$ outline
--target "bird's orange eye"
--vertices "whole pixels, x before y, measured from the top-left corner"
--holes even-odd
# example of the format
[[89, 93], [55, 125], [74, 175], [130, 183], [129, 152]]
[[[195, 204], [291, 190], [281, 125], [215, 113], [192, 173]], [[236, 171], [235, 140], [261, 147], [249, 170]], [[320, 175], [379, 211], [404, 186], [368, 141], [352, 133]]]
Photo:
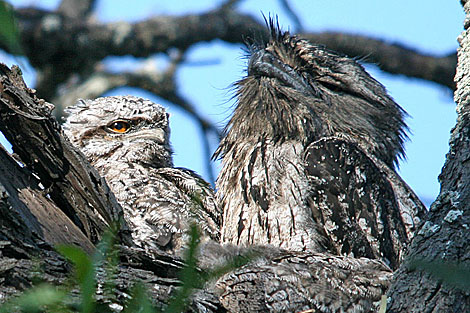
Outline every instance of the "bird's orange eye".
[[125, 133], [129, 130], [131, 126], [129, 122], [122, 120], [117, 120], [119, 121], [115, 121], [108, 125], [108, 129], [114, 132], [119, 133]]

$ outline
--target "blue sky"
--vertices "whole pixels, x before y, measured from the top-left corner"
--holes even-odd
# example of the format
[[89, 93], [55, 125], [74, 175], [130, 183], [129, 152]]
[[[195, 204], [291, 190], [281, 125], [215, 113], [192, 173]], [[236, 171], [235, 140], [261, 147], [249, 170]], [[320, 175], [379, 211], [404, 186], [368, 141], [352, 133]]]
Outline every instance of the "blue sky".
[[[406, 45], [426, 53], [440, 55], [453, 52], [457, 47], [456, 37], [461, 33], [464, 14], [458, 0], [431, 0], [426, 2], [403, 0], [386, 1], [370, 0], [357, 1], [343, 0], [290, 0], [293, 9], [298, 13], [306, 31], [334, 30], [371, 36]], [[436, 84], [380, 72], [375, 66], [365, 65], [369, 72], [383, 84], [394, 98], [411, 116], [407, 121], [412, 132], [406, 146], [408, 158], [400, 164], [400, 174], [405, 180], [427, 204], [437, 196], [439, 189], [437, 178], [441, 170], [448, 148], [449, 133], [455, 123], [456, 115], [451, 93]], [[218, 41], [196, 45], [189, 51], [187, 63], [181, 67], [177, 74], [178, 83], [184, 95], [192, 100], [198, 111], [222, 127], [232, 109], [230, 84], [244, 76], [245, 63], [239, 46]], [[97, 19], [106, 22], [120, 20], [134, 21], [160, 14], [182, 14], [190, 12], [202, 12], [217, 6], [221, 1], [136, 1], [98, 0]], [[173, 106], [145, 92], [127, 88], [120, 88], [108, 94], [133, 94], [143, 96], [164, 104], [171, 113], [172, 142], [175, 152], [175, 165], [190, 168], [207, 177], [203, 163], [199, 130], [189, 117]], [[246, 0], [241, 2], [240, 8], [262, 20], [261, 12], [265, 14], [277, 14], [283, 29], [291, 29], [292, 22], [279, 5], [279, 1]], [[105, 62], [110, 69], [133, 69], [139, 61], [127, 56], [126, 58], [110, 58]], [[14, 6], [29, 4], [52, 8], [56, 6], [57, 0], [16, 0], [11, 2]], [[27, 83], [34, 86], [34, 70], [25, 70]], [[166, 57], [157, 54], [155, 58], [157, 66], [165, 66]], [[0, 60], [12, 64], [16, 62], [0, 51]], [[199, 66], [201, 62], [209, 65]], [[212, 151], [216, 148], [214, 141]]]

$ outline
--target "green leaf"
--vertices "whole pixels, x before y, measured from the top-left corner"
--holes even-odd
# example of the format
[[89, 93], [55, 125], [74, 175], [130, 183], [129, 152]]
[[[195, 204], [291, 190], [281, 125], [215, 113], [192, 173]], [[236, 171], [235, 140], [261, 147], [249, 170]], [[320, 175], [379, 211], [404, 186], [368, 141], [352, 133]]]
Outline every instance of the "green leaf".
[[21, 48], [19, 36], [19, 32], [15, 21], [13, 9], [12, 11], [11, 6], [4, 1], [0, 0], [0, 41], [7, 47], [8, 51], [13, 54], [18, 54], [22, 55], [23, 53]]
[[121, 313], [154, 313], [156, 312], [153, 307], [150, 301], [147, 293], [144, 286], [140, 283], [136, 283], [130, 292], [131, 299]]
[[66, 296], [65, 292], [59, 290], [51, 285], [43, 284], [28, 290], [19, 296], [5, 303], [0, 306], [0, 313], [5, 313], [14, 312], [19, 310], [25, 313], [33, 313], [46, 311], [51, 312], [55, 311], [53, 307], [59, 307]]
[[80, 248], [70, 245], [60, 245], [56, 247], [57, 251], [74, 264], [75, 274], [80, 286], [82, 296], [81, 311], [83, 313], [94, 313], [95, 305], [94, 295], [96, 291], [95, 270], [94, 266], [89, 255], [88, 255]]
[[428, 261], [420, 259], [415, 259], [410, 262], [409, 268], [412, 269], [418, 268], [423, 270], [431, 274], [435, 278], [444, 282], [450, 285], [466, 290], [470, 290], [470, 267], [469, 265], [450, 262], [447, 262], [443, 260], [432, 261]]
[[192, 224], [189, 231], [190, 237], [188, 247], [185, 251], [185, 265], [180, 273], [180, 277], [182, 284], [175, 294], [170, 300], [164, 312], [167, 313], [176, 313], [183, 312], [187, 305], [187, 301], [189, 298], [193, 289], [202, 286], [203, 282], [197, 268], [197, 255], [200, 237], [197, 226]]
[[83, 283], [86, 279], [92, 269], [92, 264], [90, 256], [84, 252], [81, 248], [71, 245], [58, 245], [56, 248], [59, 253], [71, 262], [72, 262], [75, 268], [76, 275], [79, 283]]
[[119, 228], [118, 225], [112, 225], [109, 229], [105, 231], [100, 242], [97, 246], [97, 249], [93, 256], [93, 262], [95, 269], [103, 265], [105, 273], [105, 278], [103, 288], [103, 296], [109, 301], [114, 302], [117, 296], [115, 292], [116, 288], [115, 278], [118, 272], [119, 264], [119, 250], [116, 243], [116, 239], [117, 233]]

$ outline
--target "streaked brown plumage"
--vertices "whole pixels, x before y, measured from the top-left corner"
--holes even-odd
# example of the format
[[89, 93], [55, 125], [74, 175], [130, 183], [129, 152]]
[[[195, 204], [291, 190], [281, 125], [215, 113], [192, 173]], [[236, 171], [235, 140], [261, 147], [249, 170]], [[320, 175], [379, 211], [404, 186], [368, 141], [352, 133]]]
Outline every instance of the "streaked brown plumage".
[[172, 156], [169, 139], [170, 133], [167, 114], [162, 106], [141, 98], [130, 96], [100, 97], [94, 100], [82, 100], [75, 106], [67, 109], [68, 117], [64, 126], [64, 131], [69, 138], [87, 157], [91, 163], [106, 180], [124, 211], [125, 218], [131, 229], [133, 238], [137, 245], [145, 248], [158, 249], [171, 253], [179, 253], [187, 239], [185, 234], [190, 222], [196, 222], [205, 237], [219, 240], [220, 213], [216, 205], [212, 189], [201, 177], [187, 169], [173, 167]]
[[[161, 106], [144, 99], [128, 96], [124, 97], [109, 97], [83, 101], [68, 110], [69, 116], [64, 126], [65, 131], [72, 142], [82, 150], [92, 163], [105, 178], [122, 206], [136, 244], [151, 253], [156, 249], [179, 255], [185, 239], [184, 232], [189, 221], [197, 222], [205, 237], [215, 241], [205, 240], [201, 247], [199, 264], [203, 269], [211, 270], [218, 265], [222, 265], [233, 257], [248, 252], [257, 256], [249, 263], [228, 273], [206, 285], [204, 289], [198, 290], [191, 298], [191, 309], [200, 312], [290, 312], [310, 309], [323, 312], [333, 309], [343, 312], [371, 312], [376, 308], [376, 304], [389, 285], [390, 269], [379, 261], [362, 258], [341, 257], [323, 253], [295, 252], [268, 246], [254, 246], [246, 249], [229, 245], [225, 246], [218, 244], [218, 226], [221, 222], [210, 187], [191, 171], [173, 167], [169, 142], [168, 116]], [[160, 288], [166, 288], [160, 284], [154, 284]]]
[[404, 154], [403, 142], [406, 137], [405, 112], [387, 94], [384, 87], [370, 76], [356, 61], [282, 32], [271, 22], [271, 38], [267, 43], [253, 44], [250, 49], [247, 77], [237, 83], [237, 105], [215, 156], [222, 158], [222, 169], [217, 180], [218, 194], [223, 211], [222, 241], [240, 245], [269, 244], [291, 250], [325, 252], [342, 255], [380, 259], [396, 269], [406, 248], [425, 210], [418, 198], [396, 173], [393, 167]]
[[303, 311], [310, 312], [377, 312], [379, 301], [389, 287], [392, 275], [392, 271], [380, 261], [366, 258], [357, 258], [333, 255], [325, 253], [297, 252], [287, 251], [270, 246], [254, 246], [249, 248], [235, 247], [230, 245], [223, 247], [211, 243], [203, 246], [201, 253], [204, 268], [222, 264], [236, 255], [249, 253], [258, 256], [249, 263], [226, 274], [213, 283], [210, 290], [218, 296], [221, 303], [229, 312], [299, 312]]

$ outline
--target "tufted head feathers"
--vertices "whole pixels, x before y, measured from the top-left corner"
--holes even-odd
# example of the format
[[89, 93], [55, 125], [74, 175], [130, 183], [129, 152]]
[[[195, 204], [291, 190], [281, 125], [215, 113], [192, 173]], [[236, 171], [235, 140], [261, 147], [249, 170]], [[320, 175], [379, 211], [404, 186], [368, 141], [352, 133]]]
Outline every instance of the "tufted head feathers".
[[266, 42], [252, 44], [249, 48], [249, 58], [247, 76], [236, 84], [238, 103], [226, 130], [227, 134], [215, 155], [224, 155], [234, 144], [238, 138], [250, 138], [254, 141], [269, 139], [280, 141], [293, 139], [308, 143], [324, 137], [338, 136], [355, 142], [372, 153], [392, 167], [404, 154], [403, 144], [407, 128], [404, 120], [405, 112], [387, 93], [384, 87], [367, 73], [361, 65], [354, 60], [284, 32], [271, 20], [270, 25], [270, 39]]

